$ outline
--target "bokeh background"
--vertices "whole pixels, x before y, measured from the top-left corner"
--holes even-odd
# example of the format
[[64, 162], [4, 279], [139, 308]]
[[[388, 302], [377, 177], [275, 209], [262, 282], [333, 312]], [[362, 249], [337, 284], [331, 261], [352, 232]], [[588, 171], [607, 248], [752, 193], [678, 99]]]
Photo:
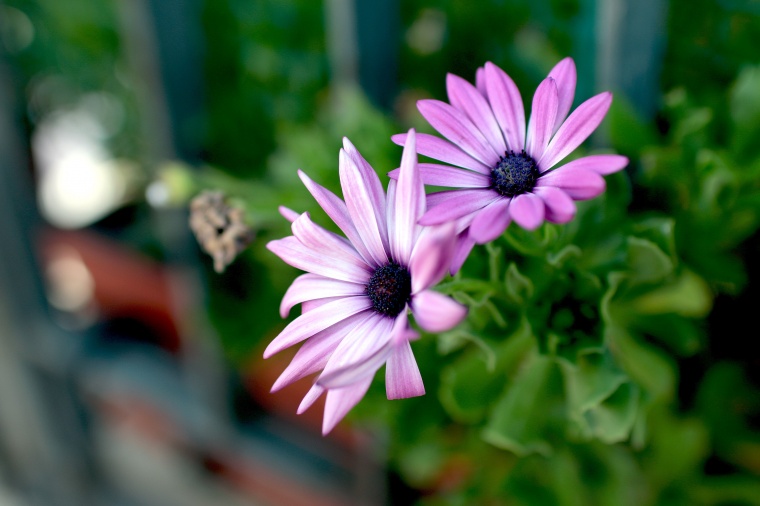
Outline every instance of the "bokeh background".
[[[427, 505], [760, 505], [760, 357], [756, 316], [760, 295], [760, 6], [758, 0], [388, 0], [0, 0], [0, 505]], [[321, 405], [298, 417], [294, 413], [310, 379], [271, 395], [268, 390], [292, 354], [261, 360], [261, 351], [286, 323], [278, 314], [279, 300], [297, 273], [265, 249], [266, 241], [290, 234], [276, 207], [283, 204], [328, 223], [296, 176], [298, 167], [329, 189], [338, 190], [337, 162], [342, 137], [347, 135], [382, 177], [397, 166], [401, 151], [388, 138], [411, 127], [431, 133], [414, 106], [418, 98], [444, 99], [447, 71], [473, 80], [476, 68], [491, 60], [513, 76], [527, 105], [538, 82], [565, 55], [575, 58], [579, 76], [575, 105], [603, 89], [616, 93], [609, 116], [584, 150], [626, 154], [632, 161], [624, 173], [609, 177], [606, 195], [580, 206], [577, 220], [564, 227], [546, 225], [530, 235], [514, 228], [489, 248], [477, 248], [460, 276], [440, 288], [472, 306], [467, 325], [441, 336], [425, 336], [413, 346], [429, 393], [423, 398], [385, 402], [382, 377], [332, 436], [320, 436]], [[255, 241], [223, 274], [216, 274], [187, 227], [189, 199], [205, 188], [221, 189], [243, 209]]]

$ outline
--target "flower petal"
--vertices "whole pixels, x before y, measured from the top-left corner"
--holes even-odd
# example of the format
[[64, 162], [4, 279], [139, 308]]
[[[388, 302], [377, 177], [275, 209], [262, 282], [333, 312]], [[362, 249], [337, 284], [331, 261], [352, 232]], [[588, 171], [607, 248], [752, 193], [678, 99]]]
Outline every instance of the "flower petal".
[[301, 215], [295, 211], [284, 206], [278, 206], [278, 210], [283, 217], [291, 223], [297, 219]]
[[602, 154], [600, 155], [594, 155], [583, 157], [572, 161], [554, 170], [565, 170], [571, 168], [575, 168], [589, 170], [601, 175], [607, 175], [621, 170], [627, 166], [629, 162], [628, 158], [624, 156], [612, 154]]
[[328, 297], [326, 298], [309, 300], [302, 302], [301, 307], [301, 312], [302, 314], [306, 313], [331, 302], [345, 298], [346, 297], [339, 296], [337, 297]]
[[337, 260], [342, 264], [354, 265], [365, 269], [369, 272], [373, 271], [348, 240], [315, 224], [310, 218], [309, 213], [304, 213], [292, 223], [291, 228], [294, 236], [307, 248], [321, 255], [327, 255]]
[[440, 133], [471, 156], [487, 166], [492, 166], [498, 162], [499, 154], [489, 143], [476, 127], [461, 111], [450, 105], [437, 100], [426, 99], [417, 102], [417, 108], [426, 120]]
[[561, 189], [575, 200], [584, 200], [594, 198], [603, 192], [606, 186], [604, 178], [595, 172], [590, 170], [577, 167], [572, 167], [568, 164], [539, 177], [536, 184], [540, 187], [556, 187]]
[[351, 316], [371, 307], [371, 302], [368, 297], [359, 296], [355, 297], [346, 297], [323, 305], [301, 315], [286, 326], [281, 333], [270, 342], [263, 354], [265, 359], [289, 347], [302, 341], [327, 328]]
[[[461, 188], [487, 188], [490, 184], [490, 178], [482, 174], [459, 168], [446, 165], [423, 163], [418, 163], [418, 167], [421, 178], [424, 185], [428, 185]], [[387, 174], [392, 180], [398, 177], [399, 169], [395, 169]]]
[[404, 342], [394, 347], [387, 361], [386, 370], [386, 391], [388, 399], [400, 399], [420, 396], [425, 394], [425, 390], [419, 369], [416, 363], [409, 341], [405, 340]]
[[299, 380], [324, 368], [329, 358], [341, 341], [354, 327], [373, 315], [370, 309], [349, 317], [314, 335], [305, 341], [288, 365], [272, 386], [271, 392], [275, 392]]
[[501, 130], [486, 99], [473, 85], [460, 77], [453, 74], [447, 74], [446, 82], [449, 102], [468, 117], [498, 154], [506, 151], [506, 144]]
[[455, 223], [450, 223], [434, 227], [426, 227], [415, 246], [409, 266], [412, 279], [412, 294], [415, 294], [439, 282], [449, 269], [456, 245]]
[[557, 187], [537, 187], [532, 191], [543, 200], [545, 205], [545, 211], [546, 219], [554, 223], [566, 223], [572, 220], [576, 213], [577, 208], [572, 199], [563, 191]]
[[493, 110], [495, 117], [503, 132], [509, 149], [518, 152], [524, 148], [525, 142], [525, 114], [523, 102], [518, 89], [513, 80], [501, 69], [490, 61], [485, 64], [485, 81], [489, 103]]
[[476, 87], [479, 92], [483, 97], [487, 98], [487, 94], [485, 76], [485, 71], [484, 67], [479, 67], [476, 71]]
[[408, 265], [412, 250], [419, 234], [419, 227], [417, 223], [425, 211], [425, 194], [423, 184], [417, 166], [417, 159], [415, 139], [415, 133], [413, 129], [408, 134], [402, 157], [399, 178], [394, 190], [394, 201], [390, 203], [393, 207], [394, 211], [392, 218], [393, 226], [389, 235], [392, 258], [404, 265]]
[[493, 191], [488, 189], [477, 189], [469, 190], [468, 189], [434, 193], [427, 196], [428, 209], [419, 222], [422, 225], [437, 225], [455, 220], [482, 208], [501, 197], [500, 195]]
[[539, 86], [534, 95], [528, 129], [526, 144], [526, 152], [537, 161], [541, 156], [546, 148], [553, 133], [553, 129], [557, 112], [558, 102], [558, 93], [556, 84], [552, 77], [547, 77]]
[[544, 219], [545, 215], [545, 207], [543, 201], [538, 197], [531, 193], [524, 193], [513, 198], [509, 211], [515, 222], [522, 227], [528, 230], [533, 230], [540, 226]]
[[[451, 143], [438, 137], [429, 134], [417, 133], [416, 140], [417, 150], [419, 154], [447, 163], [479, 172], [485, 174], [490, 174], [490, 167], [483, 164], [470, 156], [458, 147]], [[395, 144], [403, 146], [406, 141], [407, 134], [397, 134], [392, 136], [392, 140]]]
[[452, 328], [463, 320], [467, 313], [467, 308], [447, 296], [431, 290], [425, 290], [413, 296], [412, 303], [412, 311], [416, 321], [424, 330], [431, 332], [439, 332], [448, 330]]
[[549, 144], [543, 155], [538, 161], [539, 172], [543, 172], [551, 168], [574, 150], [594, 132], [604, 118], [612, 102], [612, 93], [604, 92], [589, 99], [580, 105], [567, 119], [561, 126]]
[[574, 99], [577, 77], [576, 67], [572, 58], [568, 57], [562, 60], [553, 67], [548, 76], [554, 79], [557, 85], [559, 102], [558, 103], [558, 108], [552, 133], [557, 131], [567, 116], [572, 106]]
[[297, 410], [297, 414], [301, 414], [311, 407], [316, 400], [325, 392], [324, 388], [316, 384], [314, 384], [304, 397]]
[[457, 243], [454, 256], [451, 263], [450, 269], [450, 273], [453, 277], [461, 268], [469, 255], [475, 244], [475, 240], [471, 236], [468, 228], [457, 236]]
[[481, 245], [492, 241], [504, 233], [511, 220], [509, 209], [511, 198], [502, 198], [492, 203], [477, 214], [473, 220], [469, 232], [473, 240]]
[[366, 285], [341, 281], [310, 273], [299, 276], [295, 279], [286, 292], [282, 300], [280, 307], [280, 314], [282, 318], [286, 318], [292, 307], [305, 301], [324, 298], [333, 297], [357, 295], [361, 295], [365, 293]]
[[377, 177], [373, 170], [371, 175], [352, 158], [345, 150], [341, 148], [339, 166], [339, 175], [349, 215], [354, 225], [376, 266], [382, 265], [387, 262], [387, 235], [385, 223], [385, 195], [380, 202], [375, 190], [375, 181]]
[[311, 180], [303, 171], [299, 170], [298, 174], [304, 184], [320, 206], [346, 236], [352, 244], [366, 261], [372, 265], [373, 260], [367, 248], [364, 244], [351, 219], [345, 203], [336, 195], [320, 185]]
[[358, 263], [339, 253], [325, 248], [317, 250], [307, 247], [295, 237], [289, 236], [282, 239], [271, 241], [265, 246], [288, 264], [299, 269], [335, 279], [357, 283], [366, 283], [371, 275], [365, 262]]
[[326, 399], [322, 431], [323, 435], [328, 434], [365, 395], [372, 381], [372, 376], [368, 378], [348, 387], [328, 391]]

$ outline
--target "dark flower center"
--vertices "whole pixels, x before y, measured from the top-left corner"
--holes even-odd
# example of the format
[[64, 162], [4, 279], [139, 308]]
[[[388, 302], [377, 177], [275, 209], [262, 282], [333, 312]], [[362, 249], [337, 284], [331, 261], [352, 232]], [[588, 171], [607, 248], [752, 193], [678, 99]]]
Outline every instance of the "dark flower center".
[[535, 160], [523, 150], [519, 154], [512, 151], [507, 151], [504, 156], [501, 156], [497, 165], [491, 172], [491, 187], [502, 196], [511, 197], [531, 191], [534, 187], [538, 175], [538, 171]]
[[391, 262], [375, 270], [368, 283], [365, 292], [372, 302], [373, 308], [376, 312], [389, 317], [395, 318], [411, 300], [411, 276], [407, 268], [395, 262]]

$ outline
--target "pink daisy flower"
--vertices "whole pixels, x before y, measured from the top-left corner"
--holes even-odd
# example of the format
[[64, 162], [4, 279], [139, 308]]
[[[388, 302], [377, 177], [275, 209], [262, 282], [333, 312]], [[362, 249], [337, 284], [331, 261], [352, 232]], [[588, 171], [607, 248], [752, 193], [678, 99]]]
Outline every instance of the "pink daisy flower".
[[[601, 123], [612, 101], [612, 93], [604, 92], [585, 101], [567, 117], [575, 97], [576, 69], [572, 58], [565, 58], [556, 65], [535, 92], [530, 119], [526, 128], [523, 103], [516, 85], [504, 71], [490, 62], [476, 71], [476, 86], [455, 75], [447, 74], [447, 88], [450, 104], [435, 100], [420, 100], [417, 107], [430, 124], [449, 141], [427, 134], [417, 134], [417, 149], [419, 153], [455, 166], [421, 163], [419, 168], [424, 184], [458, 188], [427, 195], [428, 210], [419, 222], [424, 225], [435, 225], [453, 221], [458, 223], [459, 243], [452, 273], [458, 269], [475, 243], [487, 243], [501, 235], [513, 220], [525, 229], [534, 230], [545, 220], [557, 223], [569, 222], [577, 211], [573, 201], [593, 198], [605, 190], [603, 176], [621, 170], [628, 164], [628, 158], [617, 155], [594, 155], [581, 158], [558, 167], [559, 163], [581, 144]], [[394, 143], [404, 144], [408, 134], [393, 135]], [[394, 170], [389, 176], [398, 177]]]
[[418, 336], [409, 326], [408, 311], [412, 313], [420, 327], [431, 332], [449, 330], [466, 316], [466, 308], [450, 298], [429, 289], [446, 274], [453, 256], [456, 238], [453, 225], [424, 227], [417, 224], [425, 210], [425, 192], [418, 170], [414, 130], [407, 134], [397, 181], [391, 181], [386, 195], [375, 172], [346, 138], [340, 154], [339, 171], [345, 202], [300, 171], [300, 177], [315, 199], [346, 236], [342, 237], [314, 224], [307, 213], [299, 214], [287, 209], [280, 210], [292, 223], [293, 236], [269, 242], [267, 247], [288, 264], [306, 271], [294, 281], [282, 300], [281, 314], [284, 318], [295, 304], [302, 304], [302, 314], [287, 326], [269, 345], [264, 353], [265, 359], [292, 345], [306, 341], [271, 389], [275, 391], [305, 376], [321, 371], [314, 385], [302, 401], [297, 413], [305, 412], [323, 392], [327, 392], [322, 433], [327, 434], [365, 394], [376, 371], [385, 363], [387, 398], [394, 399], [424, 395], [425, 389], [409, 342]]

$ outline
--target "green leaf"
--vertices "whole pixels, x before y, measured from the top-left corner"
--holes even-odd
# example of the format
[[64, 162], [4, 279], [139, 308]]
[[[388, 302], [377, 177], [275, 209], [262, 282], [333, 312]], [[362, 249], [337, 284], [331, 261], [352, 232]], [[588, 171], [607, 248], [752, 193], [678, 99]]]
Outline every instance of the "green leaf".
[[588, 410], [585, 414], [585, 419], [592, 434], [601, 441], [610, 444], [616, 443], [628, 439], [635, 421], [639, 404], [639, 390], [637, 386], [629, 381], [620, 385], [618, 389], [602, 403]]
[[628, 377], [614, 363], [611, 356], [607, 353], [594, 352], [579, 355], [575, 364], [565, 360], [559, 360], [565, 381], [565, 386], [568, 402], [568, 408], [573, 417], [580, 417], [588, 410], [598, 405], [613, 394]]
[[504, 236], [509, 244], [520, 253], [527, 256], [534, 256], [539, 257], [544, 255], [547, 249], [557, 236], [557, 230], [555, 226], [545, 222], [541, 227], [533, 231], [529, 231], [515, 225], [508, 227]]
[[661, 281], [673, 271], [673, 262], [656, 244], [649, 240], [636, 237], [628, 237], [627, 243], [628, 257], [628, 265], [631, 272], [631, 281], [637, 284], [642, 283], [656, 283]]
[[643, 314], [654, 314], [675, 313], [684, 317], [701, 318], [708, 314], [712, 305], [712, 293], [706, 282], [699, 276], [688, 270], [684, 269], [673, 283], [664, 284], [635, 298], [629, 302], [631, 311]]
[[506, 278], [506, 290], [507, 294], [512, 300], [514, 302], [521, 305], [526, 303], [533, 297], [534, 291], [534, 287], [532, 281], [520, 273], [515, 263], [511, 263], [507, 269]]

